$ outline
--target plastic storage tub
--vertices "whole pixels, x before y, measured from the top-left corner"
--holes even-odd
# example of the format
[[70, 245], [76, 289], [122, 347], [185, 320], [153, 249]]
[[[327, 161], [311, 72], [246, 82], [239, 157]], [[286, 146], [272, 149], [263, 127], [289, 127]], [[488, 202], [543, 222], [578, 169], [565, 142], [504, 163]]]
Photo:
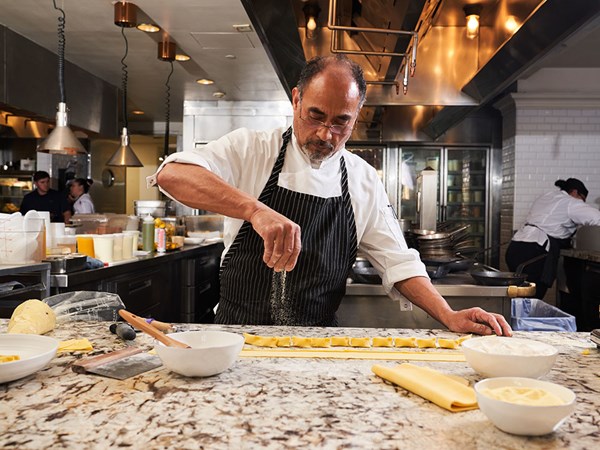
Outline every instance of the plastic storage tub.
[[575, 317], [563, 311], [556, 307], [535, 298], [513, 298], [511, 306], [511, 327], [517, 331], [576, 331], [576, 321]]

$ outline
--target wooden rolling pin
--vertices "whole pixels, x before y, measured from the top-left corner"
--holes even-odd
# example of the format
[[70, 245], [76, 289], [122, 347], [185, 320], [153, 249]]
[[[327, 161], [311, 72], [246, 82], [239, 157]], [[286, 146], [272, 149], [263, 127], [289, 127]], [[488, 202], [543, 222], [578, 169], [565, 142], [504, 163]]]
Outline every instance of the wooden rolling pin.
[[532, 282], [529, 282], [529, 286], [516, 286], [512, 285], [508, 286], [507, 290], [507, 294], [509, 298], [524, 297], [534, 297], [536, 289], [536, 284]]

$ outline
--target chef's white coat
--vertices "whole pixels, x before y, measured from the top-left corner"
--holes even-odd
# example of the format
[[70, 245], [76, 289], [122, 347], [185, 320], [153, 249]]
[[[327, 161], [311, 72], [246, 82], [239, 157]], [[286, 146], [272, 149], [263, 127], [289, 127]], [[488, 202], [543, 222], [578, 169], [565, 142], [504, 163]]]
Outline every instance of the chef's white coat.
[[549, 243], [548, 236], [560, 239], [570, 238], [580, 225], [600, 225], [600, 211], [579, 199], [573, 197], [563, 190], [557, 190], [545, 194], [535, 200], [523, 226], [514, 234], [512, 241], [529, 242], [535, 242], [549, 251]]
[[[348, 186], [354, 211], [360, 252], [366, 256], [382, 275], [384, 289], [392, 299], [401, 299], [400, 295], [393, 287], [395, 282], [417, 276], [428, 277], [424, 264], [420, 260], [418, 251], [408, 248], [393, 209], [375, 169], [359, 157], [343, 149], [321, 164], [320, 168], [312, 168], [308, 157], [302, 152], [294, 135], [287, 150], [284, 164], [277, 185], [290, 190], [324, 198], [341, 196], [339, 157], [344, 156], [348, 173]], [[266, 184], [282, 144], [282, 137], [285, 127], [268, 131], [258, 131], [246, 129], [238, 129], [201, 148], [172, 154], [163, 163], [154, 175], [148, 177], [148, 185], [156, 185], [156, 176], [167, 163], [174, 162], [194, 164], [204, 167], [239, 189], [257, 198]], [[225, 253], [232, 243], [243, 222], [239, 219], [225, 218], [224, 237]], [[173, 197], [161, 188], [168, 197]]]

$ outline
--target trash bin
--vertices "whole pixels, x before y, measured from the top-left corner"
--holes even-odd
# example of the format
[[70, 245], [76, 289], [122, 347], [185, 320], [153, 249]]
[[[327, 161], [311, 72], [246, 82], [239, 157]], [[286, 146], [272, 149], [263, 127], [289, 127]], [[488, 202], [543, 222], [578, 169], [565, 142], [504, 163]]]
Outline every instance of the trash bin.
[[513, 298], [511, 306], [511, 325], [514, 331], [577, 331], [575, 317], [541, 300], [534, 298]]

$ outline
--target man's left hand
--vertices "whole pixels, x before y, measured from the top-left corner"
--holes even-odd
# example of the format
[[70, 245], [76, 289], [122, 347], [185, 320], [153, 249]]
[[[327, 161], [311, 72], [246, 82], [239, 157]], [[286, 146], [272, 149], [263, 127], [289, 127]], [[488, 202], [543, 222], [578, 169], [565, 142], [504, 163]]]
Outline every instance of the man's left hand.
[[512, 330], [509, 324], [501, 314], [487, 312], [477, 306], [469, 309], [449, 312], [445, 318], [446, 325], [451, 331], [473, 333], [481, 335], [490, 335], [492, 334], [508, 336], [512, 336]]

